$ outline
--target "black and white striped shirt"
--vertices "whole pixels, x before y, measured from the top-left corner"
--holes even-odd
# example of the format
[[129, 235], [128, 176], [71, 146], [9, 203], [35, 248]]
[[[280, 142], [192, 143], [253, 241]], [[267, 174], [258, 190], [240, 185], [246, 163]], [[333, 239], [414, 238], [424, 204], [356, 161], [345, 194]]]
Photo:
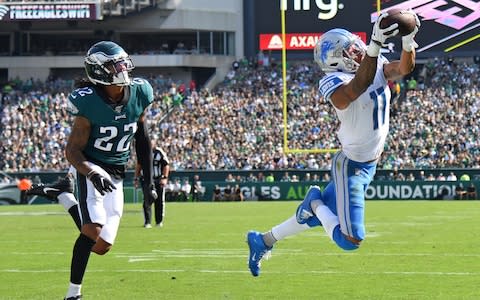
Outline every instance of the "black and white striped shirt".
[[153, 174], [153, 178], [157, 180], [161, 178], [161, 176], [166, 174], [162, 174], [162, 170], [165, 166], [169, 165], [169, 161], [168, 158], [162, 148], [157, 147], [153, 149], [153, 167], [152, 172]]

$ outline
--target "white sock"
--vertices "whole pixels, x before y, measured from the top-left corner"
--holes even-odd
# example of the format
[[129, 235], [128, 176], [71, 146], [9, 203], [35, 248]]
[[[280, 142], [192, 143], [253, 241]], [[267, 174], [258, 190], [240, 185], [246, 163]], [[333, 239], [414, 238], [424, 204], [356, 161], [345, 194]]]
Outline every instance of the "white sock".
[[63, 205], [64, 209], [67, 211], [73, 206], [78, 204], [78, 202], [75, 197], [72, 193], [64, 192], [57, 197], [60, 204]]
[[278, 241], [290, 236], [297, 234], [306, 230], [310, 228], [307, 224], [300, 224], [296, 221], [296, 217], [294, 214], [293, 216], [286, 220], [282, 223], [272, 228], [271, 231], [275, 239]]
[[315, 214], [322, 224], [323, 227], [329, 237], [333, 240], [333, 232], [335, 228], [339, 223], [338, 217], [335, 215], [333, 213], [326, 205], [318, 205], [315, 210]]
[[69, 288], [67, 293], [66, 298], [73, 297], [78, 296], [76, 295], [81, 295], [81, 284], [76, 284], [70, 283]]

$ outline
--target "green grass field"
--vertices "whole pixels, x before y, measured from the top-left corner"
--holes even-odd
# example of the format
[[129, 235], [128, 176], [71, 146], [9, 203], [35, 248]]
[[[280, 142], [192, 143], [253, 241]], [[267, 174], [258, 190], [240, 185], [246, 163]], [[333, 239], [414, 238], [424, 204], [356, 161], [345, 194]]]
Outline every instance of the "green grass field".
[[[480, 242], [478, 238], [480, 202], [397, 201], [383, 202], [369, 201], [366, 206], [367, 239], [357, 252], [346, 252], [336, 247], [325, 235], [322, 228], [318, 227], [280, 242], [275, 246], [271, 259], [263, 263], [261, 277], [251, 277], [247, 267], [248, 248], [245, 242], [245, 234], [250, 228], [264, 232], [293, 214], [299, 202], [192, 203], [168, 203], [164, 228], [143, 229], [140, 204], [127, 204], [116, 244], [106, 256], [92, 255], [83, 284], [84, 299], [408, 299], [480, 299]], [[0, 206], [1, 249], [0, 254], [0, 299], [63, 299], [68, 285], [72, 245], [78, 234], [69, 217], [59, 205], [37, 205], [33, 206]]]

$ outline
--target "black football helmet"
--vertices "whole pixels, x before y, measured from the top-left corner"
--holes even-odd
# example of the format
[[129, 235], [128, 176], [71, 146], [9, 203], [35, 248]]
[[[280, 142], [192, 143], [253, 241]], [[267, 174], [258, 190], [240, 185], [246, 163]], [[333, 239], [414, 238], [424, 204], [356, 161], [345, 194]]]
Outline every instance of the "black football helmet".
[[111, 41], [102, 41], [93, 45], [88, 51], [84, 60], [86, 73], [89, 80], [95, 84], [125, 86], [131, 83], [130, 73], [134, 68], [132, 60], [122, 47]]

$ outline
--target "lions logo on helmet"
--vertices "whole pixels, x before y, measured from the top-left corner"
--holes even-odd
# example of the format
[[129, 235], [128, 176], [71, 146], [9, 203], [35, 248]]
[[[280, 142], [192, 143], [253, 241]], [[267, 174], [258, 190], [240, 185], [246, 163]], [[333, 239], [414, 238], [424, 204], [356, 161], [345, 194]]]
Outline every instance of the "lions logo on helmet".
[[359, 37], [344, 29], [332, 29], [323, 34], [317, 42], [314, 49], [314, 59], [324, 72], [333, 72], [338, 71], [352, 73], [356, 72], [365, 53], [366, 49], [366, 45]]
[[135, 68], [131, 59], [124, 49], [115, 43], [110, 41], [102, 41], [93, 45], [88, 51], [84, 61], [86, 73], [89, 80], [95, 84], [124, 86], [130, 84], [132, 80], [129, 73]]

